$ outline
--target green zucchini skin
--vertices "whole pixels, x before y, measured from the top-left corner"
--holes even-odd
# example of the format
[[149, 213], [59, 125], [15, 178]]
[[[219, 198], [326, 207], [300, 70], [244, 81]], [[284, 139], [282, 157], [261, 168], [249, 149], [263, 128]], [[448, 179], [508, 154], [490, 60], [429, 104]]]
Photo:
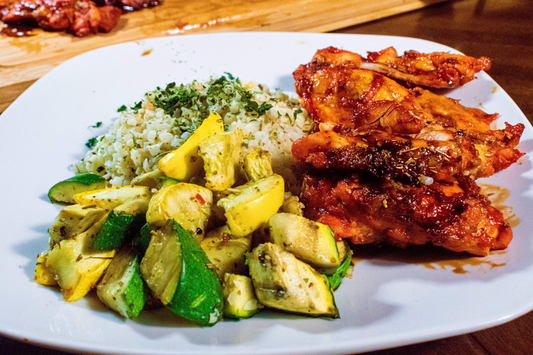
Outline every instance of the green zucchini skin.
[[224, 316], [237, 319], [250, 318], [260, 311], [264, 306], [258, 302], [257, 298], [254, 291], [251, 278], [247, 276], [225, 273], [224, 278], [223, 289], [225, 302], [224, 307]]
[[348, 270], [351, 265], [351, 261], [353, 253], [351, 249], [348, 248], [347, 254], [344, 260], [337, 270], [336, 270], [334, 274], [328, 277], [331, 287], [333, 290], [337, 289], [340, 285], [342, 281], [342, 279], [347, 276], [346, 275]]
[[286, 251], [276, 244], [266, 243], [259, 245], [247, 254], [247, 258], [250, 274], [257, 299], [265, 306], [312, 317], [339, 318], [339, 314], [328, 278], [315, 270], [310, 266], [297, 258], [292, 254]]
[[143, 258], [150, 243], [152, 235], [152, 227], [148, 224], [144, 224], [134, 237], [132, 241], [133, 248], [141, 260]]
[[220, 320], [223, 314], [223, 290], [215, 271], [207, 266], [211, 263], [210, 262], [197, 240], [187, 231], [175, 222], [172, 223], [181, 244], [182, 260], [183, 265], [179, 283], [171, 301], [167, 306], [172, 312], [182, 317], [204, 326], [212, 326]]
[[97, 295], [104, 304], [124, 317], [131, 319], [137, 317], [144, 307], [149, 295], [149, 290], [141, 278], [139, 258], [129, 246], [120, 250], [115, 256], [97, 287]]
[[277, 213], [271, 217], [268, 223], [271, 242], [278, 245], [283, 249], [291, 253], [304, 262], [316, 269], [320, 268], [326, 270], [326, 274], [330, 275], [334, 273], [341, 263], [336, 241], [333, 232], [330, 227], [325, 225], [294, 214], [286, 213]]
[[140, 272], [140, 265], [137, 258], [136, 260], [135, 265], [135, 271], [129, 283], [124, 292], [124, 302], [129, 306], [128, 317], [133, 318], [137, 317], [144, 307], [147, 300], [149, 291], [147, 287], [142, 279]]
[[172, 222], [168, 222], [162, 227], [153, 232], [148, 246], [142, 259], [140, 268], [142, 277], [156, 298], [160, 300], [163, 305], [167, 305], [171, 302], [179, 284], [183, 265], [182, 258], [182, 247]]
[[102, 251], [108, 251], [120, 248], [122, 246], [146, 223], [145, 216], [141, 214], [136, 215], [123, 212], [112, 211], [107, 218], [97, 236], [93, 246], [95, 250]]
[[48, 197], [52, 203], [61, 204], [74, 204], [75, 202], [73, 196], [78, 193], [106, 188], [106, 180], [102, 177], [95, 174], [88, 173], [75, 176], [57, 183], [50, 188], [48, 192]]

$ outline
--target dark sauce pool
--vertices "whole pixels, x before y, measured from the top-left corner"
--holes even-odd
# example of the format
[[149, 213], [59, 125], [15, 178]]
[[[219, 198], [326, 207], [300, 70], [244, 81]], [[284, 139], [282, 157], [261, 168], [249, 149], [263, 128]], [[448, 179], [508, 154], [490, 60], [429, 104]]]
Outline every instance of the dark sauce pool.
[[[399, 249], [389, 246], [356, 245], [351, 247], [353, 251], [352, 264], [354, 265], [363, 260], [378, 260], [405, 264], [420, 265], [432, 270], [441, 269], [447, 269], [456, 274], [464, 274], [468, 273], [468, 267], [477, 266], [485, 266], [491, 269], [505, 265], [505, 263], [497, 263], [490, 260], [486, 257], [475, 256], [467, 253], [457, 253], [431, 245], [415, 246], [411, 246], [406, 249]], [[493, 251], [491, 254], [505, 253], [505, 251]]]
[[0, 34], [3, 35], [11, 37], [27, 37], [35, 35], [32, 31], [34, 30], [34, 27], [29, 27], [31, 26], [12, 24], [7, 24], [5, 27], [0, 30]]

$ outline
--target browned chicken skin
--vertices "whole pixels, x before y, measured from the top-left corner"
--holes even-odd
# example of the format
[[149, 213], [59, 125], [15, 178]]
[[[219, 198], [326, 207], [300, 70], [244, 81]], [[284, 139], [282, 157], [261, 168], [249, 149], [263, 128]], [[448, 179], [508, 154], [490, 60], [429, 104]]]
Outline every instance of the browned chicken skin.
[[348, 238], [355, 244], [387, 243], [404, 248], [410, 245], [419, 245], [430, 243], [457, 252], [468, 252], [479, 256], [487, 255], [491, 249], [505, 249], [512, 238], [511, 227], [504, 221], [502, 213], [491, 206], [488, 200], [479, 193], [479, 188], [471, 178], [461, 178], [453, 185], [436, 183], [416, 186], [398, 183], [388, 180], [364, 179], [360, 174], [345, 177], [310, 173], [305, 176], [302, 198], [306, 206], [306, 216], [330, 226], [338, 239]]
[[[490, 125], [499, 115], [488, 114], [479, 109], [463, 107], [458, 101], [418, 88], [408, 89], [381, 74], [344, 65], [342, 60], [350, 56], [347, 51], [336, 52], [330, 48], [317, 52], [311, 63], [299, 67], [294, 73], [297, 92], [302, 99], [302, 104], [317, 123], [320, 131], [334, 131], [342, 135], [366, 140], [365, 136], [374, 137], [368, 148], [357, 147], [360, 156], [367, 149], [369, 154], [368, 165], [375, 157], [371, 150], [377, 149], [383, 154], [388, 154], [392, 160], [397, 159], [396, 170], [410, 158], [419, 174], [435, 177], [440, 181], [450, 181], [461, 175], [470, 175], [473, 179], [490, 176], [508, 167], [519, 159], [523, 154], [515, 148], [524, 129], [524, 124], [509, 125], [499, 130], [491, 130]], [[310, 163], [318, 168], [319, 164], [327, 169], [331, 167], [350, 166], [345, 162], [354, 152], [349, 142], [344, 142], [342, 150], [338, 147], [328, 153], [331, 161], [327, 166], [322, 163], [317, 164], [318, 154], [308, 149], [298, 149], [294, 153], [297, 161]], [[314, 140], [310, 135], [295, 143], [295, 148], [316, 144], [305, 140]], [[322, 160], [329, 143], [321, 137]], [[426, 159], [420, 159], [420, 152], [435, 163], [428, 166]], [[340, 165], [333, 162], [342, 155], [344, 162]], [[406, 154], [406, 150], [415, 150], [419, 152]], [[309, 153], [314, 154], [314, 158], [304, 155]], [[330, 56], [324, 61], [324, 52]], [[390, 148], [393, 141], [397, 148]], [[417, 181], [418, 175], [410, 180]]]
[[294, 73], [297, 91], [305, 107], [317, 124], [318, 132], [296, 141], [292, 148], [295, 161], [311, 168], [305, 178], [302, 198], [307, 216], [331, 226], [338, 238], [348, 238], [356, 244], [389, 243], [400, 247], [430, 243], [455, 251], [464, 251], [478, 255], [487, 255], [491, 249], [504, 249], [512, 239], [512, 231], [500, 212], [491, 206], [488, 200], [480, 194], [474, 179], [490, 176], [516, 162], [523, 154], [516, 148], [525, 125], [507, 125], [504, 129], [492, 130], [489, 125], [499, 116], [463, 106], [459, 102], [417, 87], [410, 89], [375, 71], [415, 84], [438, 87], [461, 85], [473, 79], [475, 73], [490, 66], [490, 60], [441, 53], [423, 54], [411, 51], [399, 58], [391, 47], [378, 53], [370, 53], [367, 60], [357, 54], [329, 47], [317, 52], [309, 64], [300, 66]]
[[484, 57], [478, 58], [441, 52], [435, 52], [426, 54], [411, 50], [406, 52], [400, 57], [392, 46], [378, 52], [368, 52], [368, 57], [364, 58], [358, 54], [332, 47], [317, 51], [314, 59], [323, 65], [329, 65], [363, 69], [367, 69], [384, 74], [392, 78], [411, 84], [435, 88], [455, 88], [473, 80], [476, 73], [490, 68], [491, 62], [489, 58]]
[[292, 149], [293, 157], [297, 163], [312, 165], [315, 169], [326, 170], [333, 170], [349, 172], [369, 172], [377, 178], [384, 176], [391, 177], [395, 180], [411, 184], [428, 181], [452, 182], [470, 168], [475, 172], [479, 171], [473, 160], [462, 158], [476, 150], [466, 139], [460, 144], [453, 142], [431, 141], [405, 138], [380, 131], [371, 131], [366, 133], [350, 136], [342, 136], [333, 131], [320, 131], [294, 142]]
[[0, 0], [0, 20], [6, 23], [14, 25], [22, 23], [27, 25], [33, 23], [46, 30], [66, 30], [78, 37], [83, 37], [100, 32], [110, 32], [116, 27], [123, 9], [127, 11], [138, 10], [144, 7], [159, 5], [159, 0], [124, 0], [120, 1], [108, 0], [99, 0], [95, 1], [87, 0], [21, 0], [17, 1], [9, 0]]
[[366, 70], [362, 70], [337, 66], [322, 65], [314, 61], [305, 66], [301, 65], [294, 73], [296, 90], [302, 100], [302, 104], [319, 125], [320, 130], [332, 129], [339, 124], [344, 128], [357, 128], [372, 124], [377, 124], [390, 130], [395, 133], [407, 134], [420, 132], [424, 125], [425, 119], [424, 114], [409, 90], [381, 74]]
[[67, 30], [77, 36], [82, 37], [102, 31], [107, 32], [111, 31], [116, 25], [122, 12], [119, 8], [109, 5], [97, 7], [93, 1], [85, 0], [22, 0], [14, 3], [1, 10], [2, 20], [7, 23], [15, 23], [35, 21], [38, 26], [46, 30]]
[[392, 46], [379, 52], [369, 52], [367, 61], [360, 67], [377, 71], [386, 75], [412, 84], [435, 88], [454, 88], [465, 84], [473, 80], [476, 73], [482, 70], [487, 70], [491, 67], [491, 62], [489, 58], [483, 57], [477, 59], [469, 56], [451, 54], [442, 52], [435, 52], [427, 54], [420, 53], [412, 50], [405, 52], [403, 56], [398, 57], [396, 50]]
[[506, 147], [506, 143], [515, 137], [520, 137], [523, 128], [508, 125], [502, 139], [486, 143], [493, 136], [489, 135], [484, 139], [474, 139], [456, 132], [450, 140], [418, 139], [377, 130], [358, 131], [349, 135], [341, 135], [333, 131], [319, 131], [294, 142], [292, 149], [294, 159], [297, 163], [310, 165], [317, 169], [326, 170], [332, 169], [342, 171], [355, 172], [368, 171], [377, 177], [388, 176], [405, 183], [415, 184], [428, 178], [441, 182], [452, 182], [461, 176], [469, 176], [474, 179], [490, 176], [508, 167], [518, 160], [523, 154], [513, 148]]

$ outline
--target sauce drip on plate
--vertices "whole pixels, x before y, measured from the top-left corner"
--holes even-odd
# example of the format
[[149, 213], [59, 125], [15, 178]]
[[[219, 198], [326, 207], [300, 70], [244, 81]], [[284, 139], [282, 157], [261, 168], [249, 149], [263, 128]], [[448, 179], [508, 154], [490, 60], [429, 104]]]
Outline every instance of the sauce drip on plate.
[[446, 270], [450, 268], [453, 273], [460, 274], [465, 274], [469, 272], [468, 267], [478, 267], [474, 270], [480, 269], [485, 270], [503, 266], [506, 264], [490, 260], [491, 256], [496, 254], [505, 253], [505, 251], [497, 251], [486, 257], [479, 257], [466, 253], [457, 253], [431, 245], [415, 246], [411, 246], [406, 249], [399, 249], [389, 246], [358, 245], [352, 247], [353, 252], [352, 263], [354, 265], [364, 260], [384, 261], [385, 262], [420, 265], [426, 268], [435, 270], [440, 269]]
[[520, 218], [517, 217], [512, 208], [512, 207], [505, 205], [506, 200], [510, 197], [510, 191], [506, 188], [494, 185], [478, 183], [478, 185], [481, 189], [481, 193], [485, 195], [490, 201], [492, 206], [501, 211], [503, 215], [506, 222], [513, 228], [517, 227], [520, 222]]

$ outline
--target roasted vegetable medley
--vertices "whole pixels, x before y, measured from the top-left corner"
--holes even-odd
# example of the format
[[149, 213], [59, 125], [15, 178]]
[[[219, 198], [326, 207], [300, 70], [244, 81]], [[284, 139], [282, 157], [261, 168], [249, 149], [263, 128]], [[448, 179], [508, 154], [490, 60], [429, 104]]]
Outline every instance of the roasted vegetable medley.
[[104, 179], [94, 174], [82, 174], [58, 183], [49, 190], [49, 197], [52, 202], [66, 204], [49, 230], [50, 238], [49, 249], [39, 255], [35, 275], [36, 282], [48, 286], [58, 286], [67, 302], [77, 301], [94, 288], [99, 298], [106, 306], [126, 318], [134, 318], [145, 308], [166, 307], [175, 314], [204, 326], [212, 326], [223, 317], [242, 318], [251, 317], [265, 307], [316, 317], [339, 318], [333, 292], [350, 270], [351, 250], [342, 242], [337, 242], [329, 227], [302, 217], [299, 199], [285, 192], [284, 178], [272, 172], [269, 152], [257, 149], [239, 161], [243, 134], [241, 130], [225, 132], [221, 116], [212, 112], [183, 145], [161, 158], [156, 170], [137, 177], [130, 186], [108, 188]]

